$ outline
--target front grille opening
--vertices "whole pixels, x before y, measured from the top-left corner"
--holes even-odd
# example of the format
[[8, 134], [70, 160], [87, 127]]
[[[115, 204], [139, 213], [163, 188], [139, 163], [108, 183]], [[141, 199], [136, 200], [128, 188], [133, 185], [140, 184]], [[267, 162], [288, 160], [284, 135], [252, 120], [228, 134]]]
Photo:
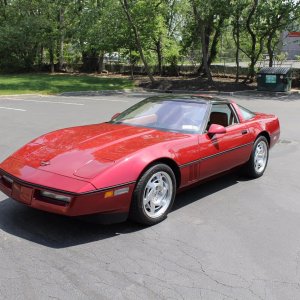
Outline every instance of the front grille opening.
[[67, 207], [70, 203], [63, 201], [48, 197], [46, 197], [40, 193], [42, 192], [40, 191], [36, 191], [34, 197], [36, 200], [44, 202], [55, 205], [65, 207]]

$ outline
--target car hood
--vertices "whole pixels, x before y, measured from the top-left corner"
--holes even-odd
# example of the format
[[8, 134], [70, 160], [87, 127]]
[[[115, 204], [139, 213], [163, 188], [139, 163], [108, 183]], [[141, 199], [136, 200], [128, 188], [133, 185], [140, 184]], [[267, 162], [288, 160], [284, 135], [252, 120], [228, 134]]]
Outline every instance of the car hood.
[[65, 176], [79, 178], [91, 179], [120, 160], [143, 148], [159, 143], [182, 138], [187, 136], [184, 134], [160, 131], [148, 128], [136, 127], [119, 124], [102, 123], [100, 124], [76, 127], [59, 130], [42, 136], [34, 140], [23, 147], [12, 155], [13, 158], [19, 161], [19, 165], [26, 166]]

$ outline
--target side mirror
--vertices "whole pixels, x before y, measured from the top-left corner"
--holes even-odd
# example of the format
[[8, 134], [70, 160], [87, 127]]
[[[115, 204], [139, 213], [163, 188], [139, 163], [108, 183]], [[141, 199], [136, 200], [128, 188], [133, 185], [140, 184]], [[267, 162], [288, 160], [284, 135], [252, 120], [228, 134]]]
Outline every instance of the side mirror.
[[208, 133], [209, 135], [222, 134], [226, 133], [226, 128], [224, 126], [216, 124], [211, 124], [209, 128]]
[[113, 115], [111, 119], [112, 120], [119, 116], [120, 114], [121, 113], [117, 113]]

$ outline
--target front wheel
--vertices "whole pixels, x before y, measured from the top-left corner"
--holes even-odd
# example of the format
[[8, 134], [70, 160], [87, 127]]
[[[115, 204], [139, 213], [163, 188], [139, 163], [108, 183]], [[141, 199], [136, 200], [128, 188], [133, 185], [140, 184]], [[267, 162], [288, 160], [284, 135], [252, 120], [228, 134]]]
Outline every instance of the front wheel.
[[250, 159], [249, 160], [245, 166], [246, 175], [247, 175], [252, 178], [257, 178], [262, 176], [267, 166], [269, 154], [269, 145], [267, 139], [263, 136], [259, 136], [256, 140], [254, 144]]
[[174, 173], [170, 167], [164, 164], [156, 164], [145, 171], [138, 182], [133, 194], [133, 197], [129, 217], [136, 222], [146, 225], [153, 225], [158, 223], [165, 219], [173, 204], [176, 192], [176, 179]]

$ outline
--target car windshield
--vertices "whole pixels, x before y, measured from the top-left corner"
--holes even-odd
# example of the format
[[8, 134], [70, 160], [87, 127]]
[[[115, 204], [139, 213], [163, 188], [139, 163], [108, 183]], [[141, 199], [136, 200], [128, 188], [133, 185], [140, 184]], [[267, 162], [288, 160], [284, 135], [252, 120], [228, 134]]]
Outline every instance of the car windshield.
[[111, 121], [112, 123], [133, 125], [134, 126], [140, 126], [149, 128], [190, 133], [195, 133], [200, 131], [204, 122], [204, 120], [207, 108], [207, 103], [191, 99], [169, 99], [149, 98], [143, 101], [142, 101], [131, 107], [116, 117]]

